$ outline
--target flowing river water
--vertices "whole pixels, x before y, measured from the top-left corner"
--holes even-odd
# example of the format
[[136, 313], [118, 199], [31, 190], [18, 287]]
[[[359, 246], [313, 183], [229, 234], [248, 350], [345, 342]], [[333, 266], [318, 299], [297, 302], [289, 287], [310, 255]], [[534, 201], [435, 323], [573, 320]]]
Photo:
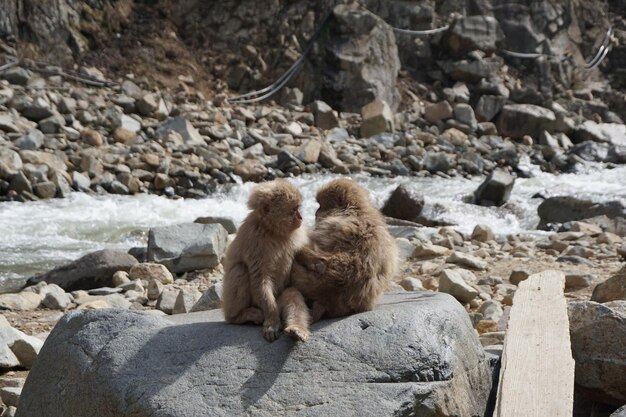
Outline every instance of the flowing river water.
[[[246, 183], [223, 188], [212, 196], [202, 200], [173, 200], [153, 195], [125, 196], [94, 196], [76, 192], [68, 198], [25, 203], [6, 202], [0, 204], [0, 281], [29, 276], [75, 259], [89, 252], [105, 248], [123, 250], [146, 244], [147, 230], [151, 227], [190, 222], [201, 216], [229, 216], [240, 222], [247, 213], [246, 202], [248, 194], [254, 184]], [[621, 199], [626, 201], [626, 166], [614, 169], [590, 169], [584, 173], [555, 175], [538, 172], [531, 179], [517, 179], [509, 202], [500, 208], [474, 206], [463, 202], [463, 198], [473, 192], [483, 179], [398, 177], [393, 179], [375, 178], [356, 175], [351, 177], [369, 190], [376, 205], [380, 207], [396, 186], [404, 184], [425, 195], [425, 214], [457, 225], [459, 231], [469, 234], [477, 223], [488, 224], [496, 234], [527, 232], [534, 233], [538, 222], [537, 207], [541, 200], [532, 196], [539, 192], [549, 196], [568, 195], [592, 198], [596, 200]], [[319, 186], [334, 177], [317, 175], [292, 179], [304, 196], [303, 212], [307, 223], [312, 225], [316, 208], [315, 193]]]

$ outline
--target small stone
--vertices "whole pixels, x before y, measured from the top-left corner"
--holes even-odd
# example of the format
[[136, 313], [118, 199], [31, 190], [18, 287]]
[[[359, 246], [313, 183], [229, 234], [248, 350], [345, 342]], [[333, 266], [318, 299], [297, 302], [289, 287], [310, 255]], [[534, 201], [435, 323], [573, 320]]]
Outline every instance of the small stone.
[[337, 115], [329, 105], [322, 101], [314, 101], [311, 107], [312, 111], [314, 115], [315, 125], [319, 128], [325, 130], [329, 130], [339, 126], [339, 121]]
[[[130, 303], [123, 295], [119, 294], [109, 294], [111, 295], [95, 296], [90, 295], [86, 297], [75, 298], [74, 302], [80, 306], [77, 308], [112, 308], [127, 309], [130, 307]], [[85, 304], [88, 304], [88, 306], [84, 307]]]
[[163, 291], [164, 286], [162, 282], [156, 279], [150, 279], [148, 285], [147, 294], [149, 299], [152, 300], [157, 300], [160, 296]]
[[510, 278], [509, 276], [509, 282], [514, 285], [519, 285], [520, 282], [526, 280], [530, 275], [530, 274], [527, 270], [521, 269], [516, 269], [511, 272]]
[[380, 100], [376, 100], [362, 107], [361, 112], [362, 120], [360, 130], [361, 136], [367, 138], [375, 135], [381, 133], [394, 131], [394, 117], [390, 107], [385, 101]]
[[97, 131], [89, 128], [84, 128], [80, 133], [80, 137], [82, 141], [88, 145], [92, 146], [96, 146], [96, 147], [104, 145], [104, 140], [101, 134]]
[[317, 140], [310, 140], [303, 144], [295, 153], [298, 158], [305, 163], [309, 164], [313, 164], [317, 163], [319, 158], [322, 146], [321, 142]]
[[6, 70], [0, 73], [1, 77], [6, 80], [11, 84], [26, 86], [28, 82], [32, 77], [32, 73], [28, 70], [18, 66], [19, 67], [14, 67]]
[[14, 341], [10, 348], [19, 360], [21, 365], [29, 370], [33, 365], [43, 345], [43, 341], [35, 337], [31, 336], [23, 335], [24, 336]]
[[118, 294], [122, 292], [123, 292], [122, 288], [102, 287], [100, 288], [92, 289], [87, 291], [89, 295], [94, 296], [105, 296], [114, 294]]
[[477, 224], [472, 232], [471, 239], [481, 242], [495, 241], [495, 236], [489, 226], [482, 224]]
[[202, 293], [196, 289], [181, 289], [178, 294], [174, 307], [171, 314], [182, 314], [190, 312], [193, 307], [196, 303], [201, 297]]
[[467, 126], [472, 130], [476, 130], [478, 123], [475, 116], [474, 111], [470, 105], [464, 103], [460, 103], [455, 105], [453, 113], [456, 120], [463, 124]]
[[130, 280], [144, 280], [148, 281], [153, 280], [157, 280], [164, 284], [172, 284], [174, 280], [171, 273], [164, 265], [155, 263], [139, 263], [130, 268], [129, 275]]
[[137, 136], [135, 132], [124, 129], [124, 128], [119, 127], [114, 130], [113, 135], [113, 139], [118, 143], [130, 144]]
[[489, 300], [482, 303], [477, 311], [483, 315], [484, 319], [493, 321], [498, 322], [503, 315], [504, 314], [503, 310], [501, 306], [497, 301]]
[[479, 334], [491, 333], [497, 331], [497, 321], [485, 319], [484, 320], [480, 320], [475, 326], [476, 330]]
[[15, 191], [16, 193], [21, 194], [25, 192], [33, 193], [33, 191], [31, 183], [26, 176], [21, 170], [17, 175], [15, 175], [11, 181], [9, 186], [9, 190]]
[[580, 232], [586, 235], [596, 236], [602, 233], [602, 229], [598, 226], [594, 224], [585, 223], [585, 222], [576, 221], [571, 224], [570, 231], [575, 232]]
[[232, 218], [228, 217], [210, 216], [205, 217], [200, 217], [195, 220], [194, 219], [194, 223], [207, 224], [221, 224], [226, 230], [230, 234], [236, 233], [237, 229], [235, 222]]
[[77, 309], [82, 310], [90, 310], [97, 309], [110, 308], [114, 307], [112, 306], [105, 300], [100, 299], [98, 300], [86, 301], [78, 306]]
[[483, 270], [487, 269], [487, 263], [475, 257], [461, 252], [454, 251], [451, 256], [446, 259], [446, 262], [464, 266], [478, 270]]
[[597, 238], [597, 242], [601, 244], [607, 244], [612, 245], [622, 243], [623, 239], [619, 236], [613, 233], [607, 232], [602, 232]]
[[20, 366], [19, 360], [11, 350], [8, 345], [4, 344], [0, 344], [0, 370], [11, 369]]
[[398, 249], [398, 253], [401, 261], [403, 261], [411, 257], [415, 251], [415, 247], [408, 239], [404, 238], [396, 238], [396, 245]]
[[446, 256], [450, 253], [450, 249], [442, 246], [434, 245], [430, 242], [426, 243], [417, 243], [413, 256], [417, 258], [430, 258]]
[[51, 134], [59, 132], [61, 128], [65, 126], [65, 119], [59, 114], [55, 114], [40, 121], [39, 120], [38, 126], [42, 133], [49, 133]]
[[218, 282], [210, 287], [203, 293], [201, 297], [192, 308], [191, 312], [212, 310], [220, 307], [223, 291], [223, 282]]
[[162, 311], [167, 314], [172, 314], [175, 306], [179, 291], [180, 290], [167, 286], [169, 287], [165, 287], [157, 300], [156, 307], [157, 309]]
[[591, 300], [600, 303], [604, 303], [617, 300], [626, 300], [626, 266], [625, 266], [613, 276], [596, 286], [593, 291], [591, 298]]
[[457, 270], [445, 269], [440, 272], [439, 279], [439, 292], [449, 293], [462, 303], [467, 303], [474, 299], [480, 293], [464, 281], [462, 274]]
[[90, 191], [90, 188], [91, 182], [89, 178], [83, 174], [77, 171], [73, 171], [75, 172], [72, 172], [72, 181], [76, 190], [79, 191], [86, 192]]
[[588, 274], [574, 273], [567, 273], [565, 277], [565, 289], [580, 289], [589, 287], [593, 282], [593, 276]]
[[425, 107], [424, 117], [428, 122], [433, 123], [451, 118], [453, 115], [453, 110], [450, 104], [446, 100], [438, 103], [429, 105]]
[[44, 142], [45, 136], [40, 130], [36, 129], [29, 129], [29, 131], [15, 143], [21, 150], [34, 150], [38, 149], [42, 147]]
[[136, 106], [140, 114], [147, 116], [151, 115], [158, 107], [158, 103], [156, 99], [153, 94], [149, 93], [141, 97], [140, 99], [136, 101]]
[[55, 197], [57, 190], [57, 186], [53, 182], [49, 181], [38, 183], [33, 186], [34, 193], [40, 198], [45, 199], [49, 199]]
[[422, 283], [419, 279], [412, 277], [406, 277], [400, 282], [400, 286], [404, 288], [407, 291], [424, 291], [425, 289]]
[[136, 280], [120, 285], [119, 288], [120, 288], [125, 292], [133, 291], [142, 293], [143, 295], [144, 289], [144, 288], [141, 280]]
[[[0, 389], [0, 398], [4, 404], [10, 407], [19, 407], [19, 399], [22, 391], [22, 387], [4, 387]], [[2, 416], [4, 417], [4, 412]]]
[[31, 292], [23, 291], [16, 294], [0, 294], [0, 309], [15, 311], [23, 311], [34, 310], [39, 307], [42, 301], [42, 297], [38, 294]]
[[43, 298], [42, 304], [48, 308], [58, 310], [62, 310], [66, 309], [73, 300], [73, 297], [65, 292], [62, 288], [55, 284], [48, 284], [40, 290], [40, 294]]
[[117, 271], [112, 277], [112, 285], [115, 287], [119, 287], [125, 284], [127, 284], [131, 282], [128, 272], [124, 271]]

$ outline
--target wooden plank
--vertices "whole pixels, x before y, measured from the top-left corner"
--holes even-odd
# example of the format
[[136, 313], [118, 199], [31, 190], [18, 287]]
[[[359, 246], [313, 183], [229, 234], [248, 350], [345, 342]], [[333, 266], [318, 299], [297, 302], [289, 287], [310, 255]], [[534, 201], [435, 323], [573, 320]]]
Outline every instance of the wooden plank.
[[571, 351], [567, 305], [563, 292], [565, 280], [563, 272], [551, 270], [532, 275], [526, 280], [520, 283], [519, 288], [515, 293], [502, 355], [500, 379], [494, 417], [571, 417], [573, 410], [574, 377], [575, 365]]

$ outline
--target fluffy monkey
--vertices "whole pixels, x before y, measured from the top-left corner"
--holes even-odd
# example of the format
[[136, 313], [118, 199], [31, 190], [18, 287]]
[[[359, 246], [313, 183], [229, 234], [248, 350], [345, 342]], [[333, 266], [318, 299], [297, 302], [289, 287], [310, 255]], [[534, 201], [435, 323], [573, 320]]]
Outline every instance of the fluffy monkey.
[[[316, 213], [316, 225], [309, 235], [310, 242], [297, 253], [291, 272], [291, 286], [282, 293], [280, 301], [285, 333], [298, 340], [306, 340], [309, 336], [309, 324], [323, 317], [333, 318], [370, 310], [388, 286], [396, 272], [398, 263], [397, 245], [388, 231], [382, 215], [371, 203], [365, 190], [349, 179], [337, 179], [319, 189], [316, 197], [320, 207]], [[310, 303], [312, 310], [308, 310], [305, 300]]]
[[263, 336], [269, 341], [275, 340], [279, 335], [281, 328], [280, 312], [277, 303], [277, 297], [287, 285], [293, 260], [295, 254], [307, 241], [306, 232], [302, 226], [302, 217], [300, 213], [301, 195], [295, 186], [283, 179], [257, 185], [252, 191], [248, 201], [248, 206], [251, 211], [240, 227], [235, 238], [228, 248], [224, 261], [223, 296], [223, 309], [226, 321], [230, 323], [239, 324], [250, 322], [263, 325]]

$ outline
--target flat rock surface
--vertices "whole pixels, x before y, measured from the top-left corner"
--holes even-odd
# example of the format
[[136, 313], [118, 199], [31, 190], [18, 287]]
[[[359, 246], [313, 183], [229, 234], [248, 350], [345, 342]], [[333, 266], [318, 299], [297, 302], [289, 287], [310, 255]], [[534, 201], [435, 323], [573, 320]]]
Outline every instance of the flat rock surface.
[[467, 315], [459, 303], [448, 295], [432, 293], [395, 293], [386, 295], [376, 310], [336, 320], [325, 320], [314, 325], [311, 339], [306, 343], [297, 343], [284, 336], [271, 344], [262, 339], [260, 327], [227, 325], [220, 310], [163, 318], [132, 311], [104, 310], [68, 313], [50, 335], [23, 389], [17, 416], [117, 416], [222, 416], [245, 415], [274, 416], [292, 415], [315, 416], [386, 416], [409, 415], [432, 416], [451, 415], [480, 416], [484, 414], [491, 383], [489, 366]]

